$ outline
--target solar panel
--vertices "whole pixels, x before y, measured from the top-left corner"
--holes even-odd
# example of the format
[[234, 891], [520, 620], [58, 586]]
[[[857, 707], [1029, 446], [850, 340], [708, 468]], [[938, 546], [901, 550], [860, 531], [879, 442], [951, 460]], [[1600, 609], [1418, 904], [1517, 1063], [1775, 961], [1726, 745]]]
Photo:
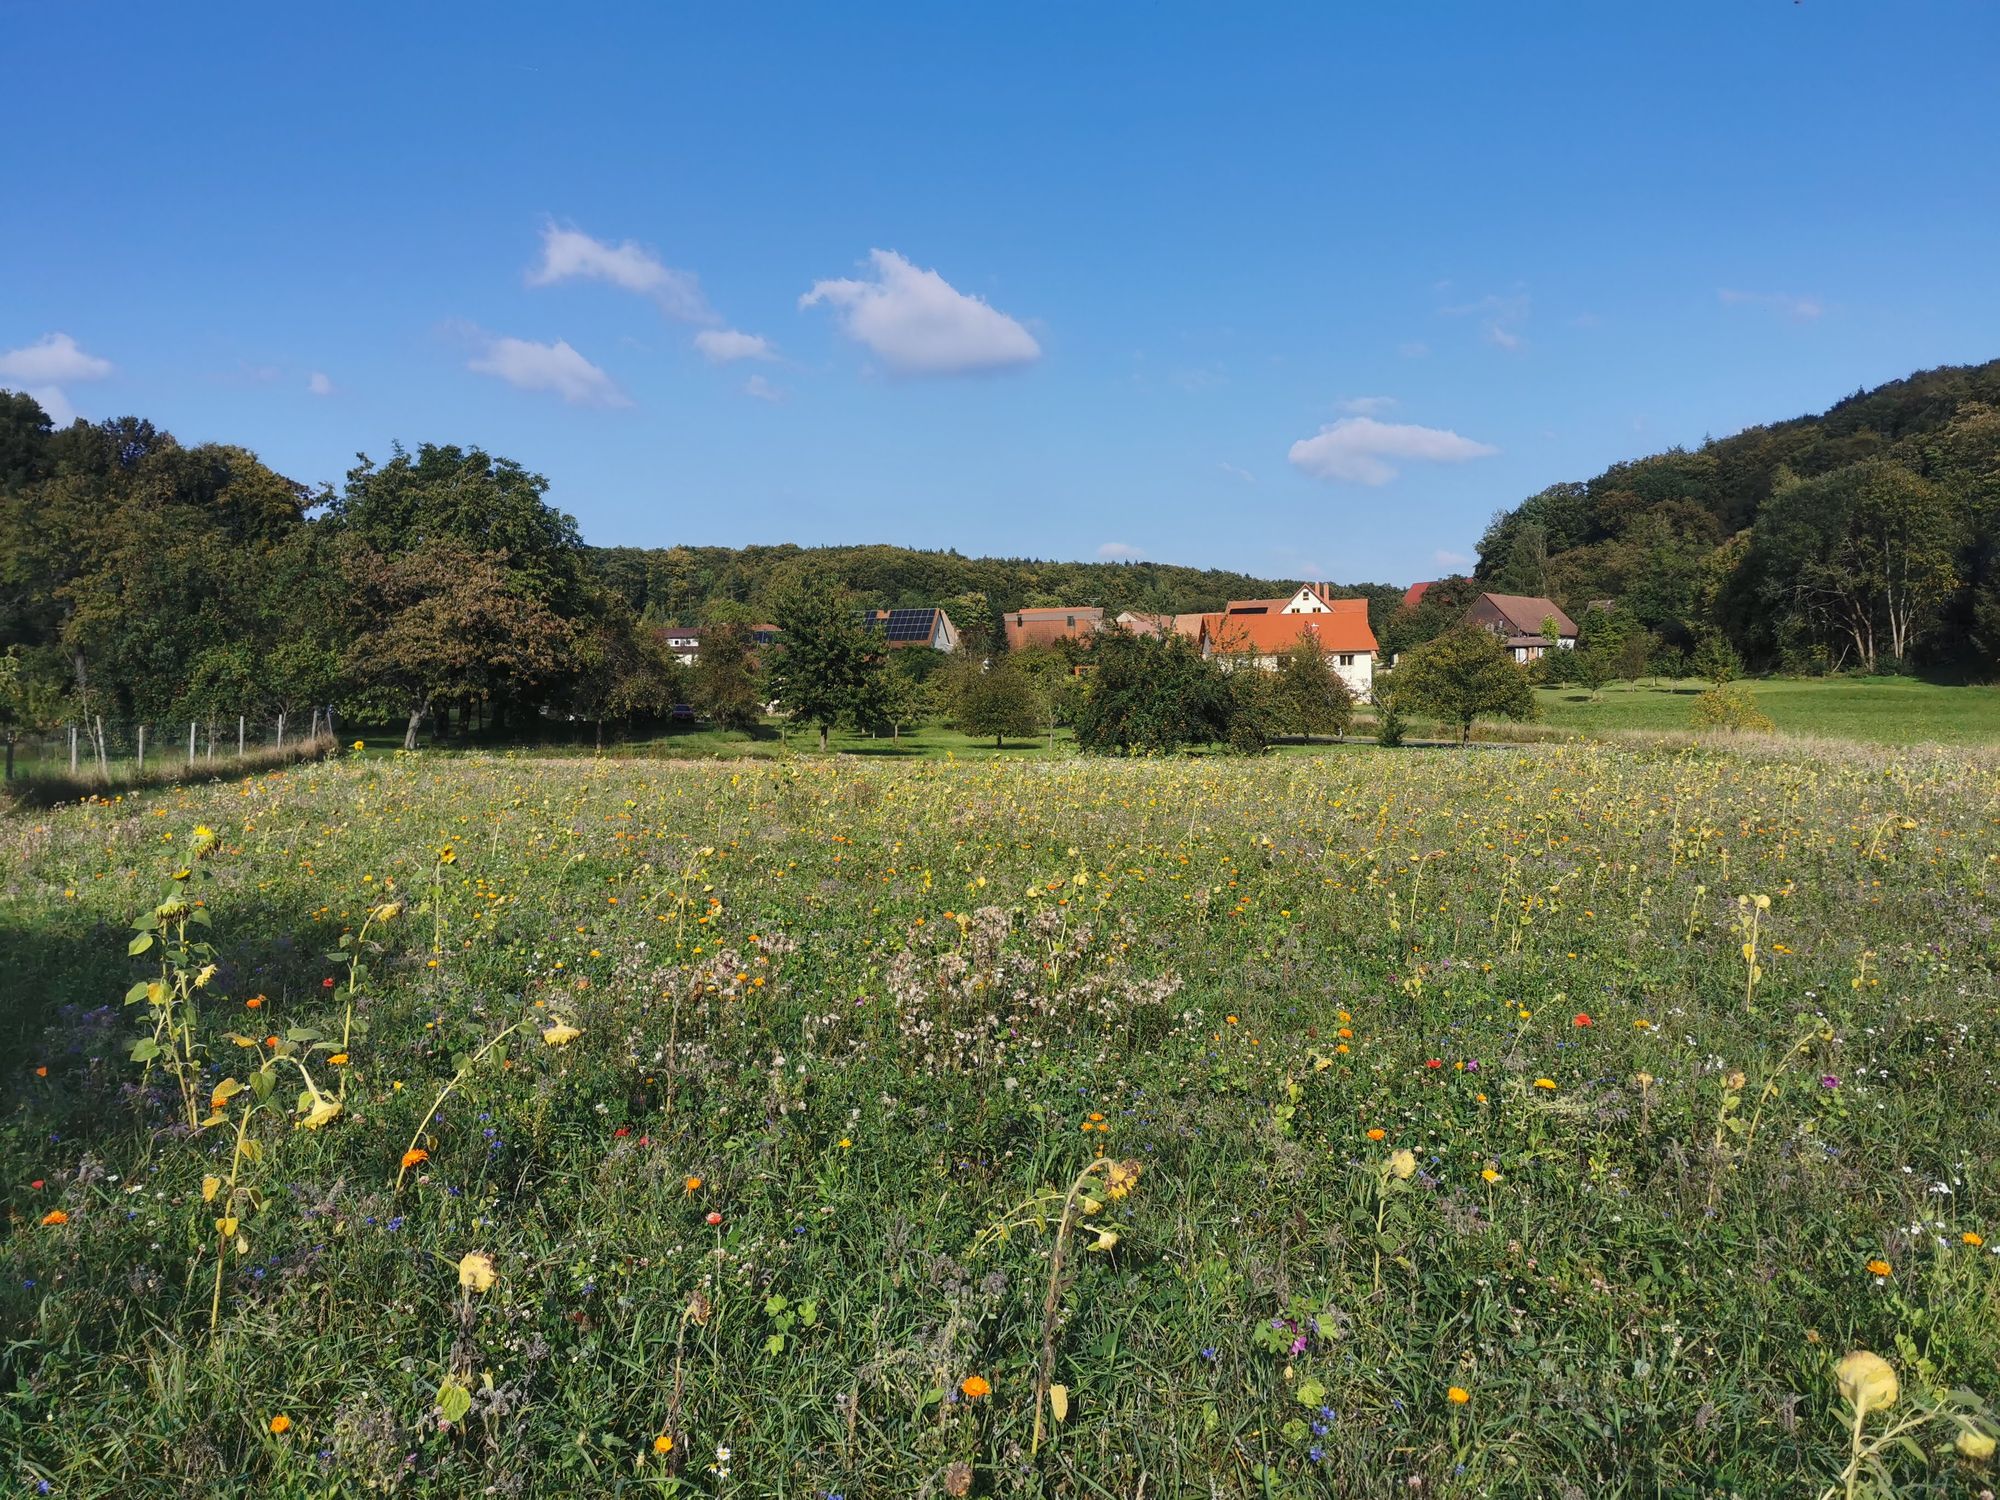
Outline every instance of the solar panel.
[[927, 641], [931, 636], [934, 610], [927, 608], [905, 608], [890, 610], [886, 624], [886, 639], [891, 642], [910, 642]]

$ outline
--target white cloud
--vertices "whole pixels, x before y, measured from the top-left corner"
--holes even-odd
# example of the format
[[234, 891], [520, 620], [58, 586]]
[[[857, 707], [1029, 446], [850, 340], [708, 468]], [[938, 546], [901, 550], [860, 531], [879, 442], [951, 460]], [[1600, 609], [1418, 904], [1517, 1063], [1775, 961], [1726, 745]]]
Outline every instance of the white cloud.
[[1123, 542], [1108, 542], [1097, 548], [1097, 555], [1100, 559], [1116, 561], [1141, 559], [1144, 555], [1141, 549]]
[[1389, 396], [1360, 396], [1344, 399], [1339, 404], [1339, 409], [1350, 415], [1373, 416], [1383, 413], [1397, 405], [1397, 399]]
[[329, 377], [322, 372], [313, 371], [306, 384], [308, 392], [317, 397], [327, 397], [334, 393], [335, 388]]
[[835, 279], [818, 281], [799, 301], [802, 310], [824, 302], [839, 309], [842, 332], [880, 357], [892, 372], [909, 375], [950, 375], [1002, 369], [1029, 363], [1041, 357], [1041, 347], [1024, 326], [979, 298], [959, 292], [933, 270], [918, 269], [897, 252], [877, 249], [870, 252], [876, 280]]
[[694, 335], [694, 345], [710, 362], [722, 364], [745, 359], [769, 360], [776, 358], [776, 352], [766, 338], [731, 329], [706, 329]]
[[1432, 561], [1439, 567], [1456, 570], [1470, 566], [1474, 560], [1469, 556], [1446, 549], [1438, 549], [1432, 553]]
[[1224, 472], [1242, 480], [1247, 483], [1255, 483], [1256, 479], [1254, 474], [1248, 470], [1223, 460], [1218, 467]]
[[1488, 342], [1506, 350], [1518, 350], [1527, 342], [1521, 330], [1529, 319], [1531, 311], [1531, 298], [1522, 290], [1505, 295], [1488, 294], [1470, 302], [1439, 308], [1440, 315], [1451, 317], [1477, 317], [1481, 322], [1483, 335]]
[[1817, 298], [1768, 293], [1758, 293], [1725, 288], [1718, 291], [1718, 298], [1725, 305], [1749, 305], [1765, 307], [1795, 321], [1808, 322], [1822, 317], [1825, 307]]
[[59, 331], [46, 335], [35, 343], [0, 354], [0, 379], [48, 384], [105, 378], [114, 368], [110, 361], [85, 353], [70, 335]]
[[1324, 427], [1315, 436], [1295, 442], [1288, 452], [1292, 465], [1314, 477], [1373, 485], [1383, 484], [1397, 475], [1389, 459], [1449, 463], [1463, 462], [1497, 453], [1497, 448], [1462, 437], [1454, 432], [1411, 424], [1385, 424], [1367, 416], [1348, 417]]
[[746, 380], [742, 389], [745, 395], [774, 404], [786, 399], [787, 391], [775, 385], [760, 374], [753, 374]]
[[576, 230], [560, 228], [551, 222], [544, 226], [541, 264], [527, 273], [530, 286], [544, 286], [571, 279], [601, 280], [654, 301], [667, 316], [689, 323], [711, 324], [719, 321], [693, 273], [668, 267], [651, 252], [630, 239], [614, 246]]
[[50, 386], [26, 389], [25, 393], [35, 400], [49, 418], [54, 428], [59, 430], [69, 427], [79, 416], [60, 388]]
[[1486, 326], [1485, 335], [1488, 341], [1503, 349], [1516, 350], [1522, 347], [1524, 340], [1517, 334], [1496, 323], [1490, 323]]
[[555, 392], [574, 405], [623, 406], [631, 404], [608, 374], [561, 340], [546, 344], [509, 337], [489, 338], [484, 354], [469, 361], [467, 367], [475, 372], [492, 375], [522, 390]]

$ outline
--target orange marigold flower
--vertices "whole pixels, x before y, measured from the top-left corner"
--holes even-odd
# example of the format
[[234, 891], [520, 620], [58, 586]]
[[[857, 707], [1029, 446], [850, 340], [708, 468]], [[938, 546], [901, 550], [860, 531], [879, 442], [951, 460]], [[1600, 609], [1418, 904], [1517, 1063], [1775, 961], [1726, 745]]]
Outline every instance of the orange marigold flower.
[[703, 1179], [698, 1176], [690, 1175], [684, 1181], [684, 1197], [690, 1197], [703, 1186]]
[[961, 1393], [969, 1400], [977, 1400], [991, 1393], [991, 1385], [984, 1377], [975, 1374], [965, 1377], [960, 1384]]
[[405, 1171], [422, 1164], [430, 1159], [430, 1154], [425, 1148], [412, 1148], [404, 1153], [400, 1164]]
[[56, 1227], [69, 1223], [69, 1217], [67, 1213], [60, 1209], [49, 1211], [42, 1219], [41, 1224], [46, 1227]]
[[1868, 1261], [1865, 1268], [1870, 1274], [1879, 1277], [1889, 1277], [1893, 1271], [1892, 1265], [1884, 1259], [1876, 1258]]
[[1386, 1138], [1386, 1130], [1380, 1127], [1369, 1128], [1366, 1133], [1368, 1140], [1379, 1142]]
[[1456, 1405], [1462, 1405], [1468, 1403], [1470, 1399], [1470, 1392], [1459, 1386], [1450, 1386], [1447, 1391], [1446, 1395], [1449, 1402]]
[[254, 1010], [262, 1007], [266, 1001], [266, 997], [260, 994], [249, 998], [245, 1002], [246, 1008]]
[[275, 1435], [282, 1435], [290, 1430], [293, 1425], [292, 1420], [287, 1415], [280, 1413], [270, 1418], [268, 1425], [270, 1432]]

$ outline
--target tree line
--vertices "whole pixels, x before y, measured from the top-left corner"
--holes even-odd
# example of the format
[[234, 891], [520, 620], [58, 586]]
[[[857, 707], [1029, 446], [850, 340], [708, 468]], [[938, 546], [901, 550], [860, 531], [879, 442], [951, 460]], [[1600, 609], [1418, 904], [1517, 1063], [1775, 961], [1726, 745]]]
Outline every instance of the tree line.
[[2000, 671], [2000, 361], [1926, 371], [1850, 397], [1824, 412], [1614, 466], [1589, 481], [1557, 484], [1496, 515], [1481, 541], [1474, 581], [1479, 588], [1551, 597], [1584, 624], [1591, 601], [1609, 599], [1665, 651], [1732, 650], [1753, 669], [1798, 673], [1931, 669], [1987, 678]]

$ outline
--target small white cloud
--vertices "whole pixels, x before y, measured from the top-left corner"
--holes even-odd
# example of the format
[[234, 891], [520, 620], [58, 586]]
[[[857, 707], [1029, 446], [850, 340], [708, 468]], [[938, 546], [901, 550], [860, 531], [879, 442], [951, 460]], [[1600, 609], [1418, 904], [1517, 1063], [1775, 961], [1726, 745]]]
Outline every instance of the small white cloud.
[[1399, 345], [1399, 354], [1406, 359], [1416, 359], [1426, 357], [1431, 352], [1429, 345], [1421, 341], [1408, 341]]
[[784, 401], [788, 393], [783, 389], [775, 385], [760, 374], [753, 374], [746, 380], [742, 389], [744, 394], [759, 400], [776, 403]]
[[1820, 318], [1826, 309], [1817, 298], [1768, 293], [1758, 293], [1725, 288], [1718, 291], [1718, 298], [1725, 305], [1748, 305], [1764, 307], [1794, 321], [1808, 322]]
[[1141, 559], [1144, 555], [1141, 549], [1123, 542], [1108, 542], [1097, 548], [1097, 555], [1100, 559], [1116, 561]]
[[1373, 485], [1384, 484], [1397, 474], [1389, 459], [1449, 463], [1463, 462], [1497, 453], [1499, 449], [1463, 437], [1451, 431], [1410, 424], [1385, 424], [1366, 416], [1345, 418], [1324, 427], [1315, 436], [1295, 442], [1288, 452], [1292, 465], [1314, 477]]
[[1242, 480], [1247, 483], [1256, 483], [1255, 475], [1251, 472], [1231, 463], [1224, 461], [1217, 466], [1224, 472]]
[[1485, 335], [1488, 341], [1501, 348], [1509, 350], [1519, 350], [1524, 341], [1520, 336], [1496, 323], [1490, 323], [1486, 326]]
[[721, 364], [747, 359], [769, 360], [776, 358], [776, 352], [766, 338], [730, 329], [705, 329], [694, 336], [694, 346], [711, 362]]
[[0, 354], [0, 380], [45, 383], [59, 383], [105, 378], [115, 369], [110, 361], [85, 353], [68, 333], [56, 332], [46, 335], [35, 343]]
[[840, 310], [841, 331], [880, 357], [892, 372], [908, 375], [951, 375], [997, 370], [1030, 363], [1041, 357], [1041, 347], [1024, 326], [981, 299], [958, 291], [933, 270], [920, 269], [896, 252], [877, 249], [869, 253], [876, 280], [835, 279], [818, 281], [799, 301], [802, 310], [824, 302]]
[[1386, 396], [1360, 396], [1344, 399], [1339, 404], [1339, 410], [1351, 415], [1374, 416], [1387, 411], [1397, 405], [1397, 398]]
[[551, 222], [544, 226], [541, 264], [527, 273], [530, 286], [544, 286], [571, 279], [601, 280], [654, 301], [667, 316], [689, 323], [710, 324], [718, 321], [693, 273], [668, 267], [656, 255], [630, 240], [615, 245], [597, 240], [577, 230], [560, 228]]
[[1474, 560], [1469, 556], [1446, 549], [1438, 549], [1432, 553], [1432, 560], [1438, 567], [1455, 570], [1462, 569], [1471, 565]]
[[49, 418], [54, 428], [59, 430], [66, 428], [78, 419], [79, 414], [70, 403], [60, 388], [50, 386], [26, 389], [25, 393], [35, 400]]
[[522, 390], [555, 392], [572, 404], [617, 407], [631, 404], [610, 377], [563, 340], [545, 344], [509, 337], [494, 337], [488, 340], [484, 353], [468, 362], [468, 368], [474, 372], [492, 375]]
[[306, 384], [308, 392], [317, 397], [328, 397], [334, 393], [335, 388], [329, 377], [322, 372], [313, 371]]

